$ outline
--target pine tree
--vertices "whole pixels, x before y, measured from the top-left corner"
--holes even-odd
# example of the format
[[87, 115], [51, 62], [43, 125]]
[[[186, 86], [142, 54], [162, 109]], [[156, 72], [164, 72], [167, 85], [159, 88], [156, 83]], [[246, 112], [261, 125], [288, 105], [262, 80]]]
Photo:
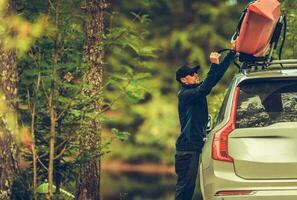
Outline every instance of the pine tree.
[[[4, 112], [0, 116], [0, 180], [0, 199], [3, 200], [10, 199], [11, 193], [11, 188], [13, 181], [14, 175], [18, 169], [17, 161], [16, 156], [16, 145], [14, 140], [14, 136], [16, 133], [16, 129], [14, 130], [11, 129], [8, 124], [9, 123], [6, 118]], [[3, 96], [8, 104], [9, 109], [13, 112], [16, 108], [17, 90], [17, 69], [16, 65], [17, 61], [16, 53], [14, 49], [8, 50], [4, 49], [4, 45], [0, 43], [0, 69], [1, 75], [0, 82], [2, 91], [4, 94]], [[12, 0], [10, 0], [6, 8], [6, 15], [13, 15], [15, 8], [15, 2]], [[16, 125], [16, 119], [14, 119], [15, 123]]]
[[[85, 42], [84, 57], [85, 61], [89, 67], [85, 77], [85, 81], [90, 87], [84, 91], [87, 96], [99, 96], [99, 98], [92, 102], [94, 108], [94, 112], [98, 114], [101, 110], [101, 106], [102, 98], [100, 98], [102, 94], [103, 73], [104, 57], [104, 51], [102, 37], [104, 30], [104, 10], [107, 6], [105, 0], [87, 0], [86, 8], [89, 19], [85, 28]], [[100, 171], [101, 167], [100, 154], [94, 160], [82, 165], [80, 169], [77, 185], [76, 199], [83, 200], [96, 200], [100, 199]], [[92, 152], [99, 148], [101, 143], [101, 124], [99, 120], [93, 119], [89, 124], [88, 133], [81, 141], [81, 148], [85, 150], [88, 149]]]

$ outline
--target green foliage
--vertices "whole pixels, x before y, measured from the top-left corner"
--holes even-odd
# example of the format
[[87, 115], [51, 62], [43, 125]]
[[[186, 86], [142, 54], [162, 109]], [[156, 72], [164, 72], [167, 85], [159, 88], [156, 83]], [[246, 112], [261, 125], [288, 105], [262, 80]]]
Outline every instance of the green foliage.
[[[37, 40], [27, 54], [23, 56], [19, 63], [19, 93], [21, 108], [20, 122], [25, 126], [31, 126], [33, 112], [35, 111], [34, 131], [36, 148], [39, 160], [38, 165], [38, 182], [41, 183], [47, 176], [47, 170], [49, 155], [49, 134], [51, 122], [49, 110], [50, 106], [50, 93], [54, 93], [53, 103], [56, 119], [55, 157], [54, 166], [54, 178], [56, 186], [75, 180], [79, 164], [90, 162], [109, 152], [109, 146], [114, 139], [122, 141], [128, 140], [130, 133], [111, 127], [112, 138], [106, 138], [93, 149], [86, 145], [80, 143], [80, 139], [87, 136], [94, 130], [89, 126], [89, 122], [95, 120], [101, 123], [105, 121], [103, 113], [107, 111], [116, 109], [119, 102], [124, 104], [137, 103], [142, 99], [148, 91], [143, 82], [151, 76], [149, 72], [135, 70], [141, 68], [144, 62], [155, 56], [155, 49], [145, 44], [144, 42], [148, 32], [144, 27], [149, 20], [144, 16], [133, 15], [143, 24], [140, 28], [118, 26], [109, 28], [103, 36], [105, 49], [108, 57], [114, 58], [118, 55], [130, 57], [132, 62], [122, 63], [116, 67], [108, 70], [104, 88], [114, 91], [106, 94], [103, 100], [102, 90], [89, 96], [82, 89], [90, 90], [90, 85], [86, 84], [84, 77], [88, 67], [83, 61], [84, 39], [84, 25], [87, 18], [81, 10], [81, 3], [68, 0], [62, 4], [60, 15], [57, 28], [52, 29], [52, 34], [47, 34]], [[46, 2], [39, 2], [33, 5], [26, 1], [22, 1], [17, 5], [22, 8], [23, 17], [34, 21], [40, 13], [46, 12], [48, 21], [54, 23], [55, 19], [54, 8]], [[102, 107], [101, 112], [95, 112], [94, 102], [101, 102]], [[23, 158], [32, 162], [32, 156], [30, 152], [26, 152]]]
[[32, 174], [29, 170], [20, 170], [20, 171], [12, 188], [12, 195], [11, 199], [14, 200], [24, 199], [25, 200], [33, 199], [33, 193], [31, 184]]
[[140, 144], [156, 146], [160, 146], [164, 148], [173, 148], [175, 144], [176, 136], [177, 132], [172, 130], [178, 130], [178, 117], [176, 111], [177, 104], [176, 100], [172, 101], [168, 97], [159, 95], [155, 93], [151, 101], [144, 104], [139, 105], [135, 106], [135, 112], [143, 118], [148, 118], [149, 120], [144, 121], [139, 130], [140, 134], [135, 135], [135, 141]]
[[112, 134], [114, 134], [118, 140], [122, 141], [126, 141], [128, 138], [130, 134], [131, 133], [126, 132], [122, 132], [117, 129], [113, 128], [114, 129], [111, 129]]
[[[78, 107], [90, 99], [83, 99], [81, 90], [83, 83], [82, 78], [85, 71], [86, 67], [82, 59], [84, 39], [84, 20], [78, 20], [73, 18], [72, 14], [80, 12], [80, 7], [70, 0], [62, 4], [58, 28], [53, 29], [53, 34], [48, 34], [37, 40], [28, 53], [22, 59], [19, 64], [19, 94], [22, 104], [27, 104], [29, 109], [21, 111], [21, 120], [24, 125], [30, 126], [34, 109], [36, 110], [34, 128], [36, 149], [39, 157], [38, 168], [38, 183], [43, 182], [47, 176], [47, 169], [49, 158], [49, 132], [51, 123], [49, 110], [50, 100], [50, 92], [54, 93], [53, 103], [56, 119], [56, 126], [54, 173], [55, 185], [59, 186], [64, 182], [74, 181], [78, 162], [83, 161], [79, 155], [78, 140], [81, 113], [86, 111]], [[54, 22], [55, 14], [52, 7], [46, 2], [40, 2], [36, 4], [31, 4], [25, 1], [21, 1], [18, 6], [23, 7], [23, 15], [29, 19], [32, 20], [45, 10], [48, 10], [47, 17], [50, 22]], [[32, 155], [29, 153], [25, 155], [25, 159], [32, 161]], [[90, 154], [89, 160], [96, 155]], [[83, 12], [80, 18], [84, 18]], [[55, 56], [57, 59], [57, 65], [55, 62]]]
[[[229, 40], [235, 29], [244, 4], [227, 5], [224, 1], [168, 1], [164, 0], [160, 1], [146, 1], [146, 2], [134, 0], [127, 2], [116, 0], [111, 1], [115, 15], [119, 15], [119, 19], [113, 24], [124, 26], [128, 31], [132, 26], [149, 39], [144, 42], [152, 47], [158, 57], [152, 60], [145, 60], [141, 62], [127, 54], [130, 50], [137, 55], [137, 47], [131, 47], [138, 42], [133, 42], [129, 49], [123, 52], [115, 48], [112, 49], [113, 54], [107, 57], [110, 65], [110, 71], [123, 70], [122, 64], [127, 65], [132, 67], [135, 72], [150, 72], [152, 77], [141, 82], [146, 88], [147, 93], [144, 93], [144, 99], [135, 104], [127, 105], [126, 101], [119, 102], [114, 106], [123, 111], [111, 114], [116, 117], [106, 121], [108, 127], [114, 126], [131, 132], [130, 143], [137, 145], [149, 145], [166, 149], [174, 149], [174, 144], [179, 132], [179, 124], [177, 110], [177, 97], [178, 85], [175, 80], [175, 71], [177, 67], [185, 63], [191, 65], [199, 63], [202, 67], [202, 72], [201, 76], [207, 72], [209, 63], [208, 58], [209, 52], [230, 46]], [[233, 67], [228, 72], [222, 83], [213, 90], [213, 95], [209, 97], [210, 112], [214, 117], [221, 103], [222, 98], [220, 94], [224, 91], [236, 69]], [[120, 38], [124, 35], [123, 31], [117, 30], [112, 38]], [[107, 97], [114, 96], [115, 90], [107, 87]], [[143, 21], [150, 31], [149, 35], [143, 28]], [[150, 20], [140, 20], [142, 18], [147, 19], [148, 15]]]
[[51, 31], [50, 25], [45, 16], [39, 14], [39, 16], [34, 19], [34, 22], [31, 22], [25, 19], [21, 16], [13, 14], [8, 14], [7, 7], [7, 0], [2, 0], [0, 3], [0, 33], [1, 45], [6, 49], [15, 49], [18, 55], [21, 56], [27, 51], [28, 51], [33, 43], [46, 32], [49, 34]]
[[295, 24], [297, 19], [297, 2], [295, 1], [286, 0], [282, 2], [283, 12], [287, 17], [287, 24], [288, 28], [287, 29], [287, 33], [286, 40], [283, 52], [283, 58], [296, 58], [297, 56], [297, 38], [296, 36], [297, 32], [297, 28]]

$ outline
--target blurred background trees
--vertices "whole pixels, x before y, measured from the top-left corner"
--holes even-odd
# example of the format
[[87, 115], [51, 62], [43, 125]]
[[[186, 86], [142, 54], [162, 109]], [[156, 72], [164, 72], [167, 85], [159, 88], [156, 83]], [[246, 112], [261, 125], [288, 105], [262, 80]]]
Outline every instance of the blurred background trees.
[[[54, 197], [50, 194], [49, 198], [65, 199], [63, 188], [74, 195], [77, 190], [76, 182], [80, 166], [99, 160], [103, 156], [103, 163], [108, 163], [114, 160], [129, 164], [149, 163], [164, 164], [168, 167], [173, 165], [175, 141], [179, 133], [179, 125], [177, 110], [177, 94], [179, 87], [175, 80], [175, 71], [182, 64], [195, 65], [200, 63], [202, 78], [207, 73], [209, 64], [208, 57], [211, 51], [230, 47], [230, 38], [235, 30], [241, 11], [249, 1], [223, 0], [110, 0], [106, 2], [104, 29], [93, 37], [100, 37], [100, 42], [95, 44], [95, 51], [104, 49], [104, 60], [94, 58], [95, 63], [99, 62], [103, 70], [102, 90], [88, 95], [84, 92], [93, 89], [85, 77], [91, 65], [84, 55], [86, 48], [86, 26], [95, 10], [88, 10], [87, 0], [15, 0], [15, 12], [11, 18], [6, 18], [5, 5], [2, 3], [0, 26], [1, 40], [6, 44], [0, 49], [7, 49], [6, 56], [11, 52], [15, 52], [9, 62], [13, 62], [8, 69], [14, 71], [18, 78], [18, 94], [13, 103], [17, 103], [18, 119], [21, 139], [23, 143], [19, 148], [21, 169], [14, 184], [12, 195], [12, 199], [42, 199], [49, 189], [53, 189]], [[116, 192], [114, 199], [137, 199], [143, 193], [154, 199], [169, 199], [174, 186], [174, 177], [146, 177], [141, 180], [139, 173], [133, 180], [123, 177], [103, 178], [102, 187]], [[282, 6], [288, 18], [288, 29], [283, 58], [296, 58], [296, 35], [297, 1], [284, 0]], [[237, 69], [232, 65], [221, 82], [214, 89], [209, 97], [209, 110], [213, 117], [216, 115], [226, 88]], [[89, 125], [93, 120], [99, 123], [101, 127], [93, 133], [100, 135], [101, 139], [95, 148], [89, 148], [85, 139], [91, 131]], [[154, 192], [142, 192], [140, 181], [146, 182], [144, 187]], [[1, 84], [4, 80], [4, 71], [1, 67]], [[7, 106], [0, 106], [1, 112], [5, 113]], [[165, 188], [160, 198], [159, 187]], [[55, 143], [50, 149], [50, 139]], [[51, 176], [55, 187], [51, 188]], [[113, 199], [106, 196], [103, 190], [104, 199]], [[134, 197], [132, 187], [137, 189]], [[14, 80], [15, 75], [10, 75], [10, 80]], [[37, 187], [44, 183], [45, 187]], [[1, 56], [3, 65], [5, 59]], [[5, 87], [1, 91], [5, 93]], [[13, 29], [12, 33], [6, 34]], [[50, 176], [49, 171], [53, 172]]]
[[297, 28], [296, 22], [297, 16], [297, 2], [294, 1], [284, 0], [282, 4], [284, 13], [287, 17], [287, 23], [288, 21], [287, 27], [288, 25], [287, 32], [286, 41], [283, 53], [283, 57], [286, 58], [296, 58], [297, 54], [297, 36], [296, 38]]
[[[230, 47], [230, 38], [236, 27], [239, 16], [245, 4], [236, 4], [236, 2], [216, 1], [194, 1], [190, 0], [176, 1], [165, 0], [159, 1], [122, 1], [112, 0], [114, 16], [118, 15], [120, 20], [114, 22], [114, 24], [123, 24], [127, 27], [132, 26], [137, 28], [140, 24], [138, 20], [133, 20], [137, 14], [143, 17], [142, 21], [147, 22], [147, 34], [149, 39], [146, 42], [155, 48], [157, 57], [153, 60], [147, 60], [143, 62], [143, 67], [139, 69], [139, 65], [133, 64], [134, 60], [123, 52], [118, 53], [114, 49], [113, 56], [109, 56], [107, 62], [113, 66], [109, 71], [115, 67], [119, 67], [123, 63], [132, 63], [136, 69], [152, 73], [152, 78], [144, 81], [146, 87], [150, 92], [146, 93], [144, 100], [135, 105], [128, 105], [124, 103], [118, 103], [125, 111], [116, 113], [112, 112], [108, 113], [109, 118], [107, 122], [107, 127], [116, 127], [128, 130], [132, 134], [128, 143], [123, 144], [126, 149], [133, 148], [136, 146], [140, 148], [131, 156], [131, 160], [137, 160], [138, 157], [145, 157], [149, 158], [153, 161], [158, 161], [172, 162], [173, 151], [175, 140], [179, 132], [179, 127], [177, 115], [177, 100], [176, 96], [179, 87], [175, 80], [175, 72], [178, 67], [183, 64], [193, 65], [200, 64], [202, 68], [202, 77], [207, 73], [209, 64], [208, 57], [211, 51], [217, 50]], [[224, 79], [213, 91], [209, 99], [209, 108], [212, 115], [217, 111], [223, 93], [231, 78], [233, 73], [236, 71], [235, 67], [231, 67]], [[121, 152], [118, 155], [115, 148], [114, 153], [109, 155], [116, 157], [120, 156]], [[162, 152], [166, 154], [168, 159], [162, 158]], [[120, 143], [116, 147], [122, 148]], [[121, 156], [129, 157], [126, 155]]]

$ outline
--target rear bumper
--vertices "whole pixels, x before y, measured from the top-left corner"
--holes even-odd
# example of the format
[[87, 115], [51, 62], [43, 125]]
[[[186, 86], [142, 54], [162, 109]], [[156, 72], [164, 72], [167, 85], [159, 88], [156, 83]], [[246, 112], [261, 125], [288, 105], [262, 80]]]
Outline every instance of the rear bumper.
[[253, 194], [251, 195], [233, 196], [217, 196], [210, 199], [211, 200], [296, 200], [297, 198], [297, 190], [285, 190], [271, 191], [267, 190], [265, 191], [257, 191]]
[[[208, 168], [204, 168], [200, 171], [201, 185], [201, 189], [205, 200], [297, 200], [297, 179], [289, 179], [267, 180], [247, 180], [237, 176], [234, 171], [233, 163], [229, 163], [212, 160]], [[216, 196], [217, 191], [227, 191], [229, 190], [251, 190], [255, 192], [249, 195], [236, 195]]]

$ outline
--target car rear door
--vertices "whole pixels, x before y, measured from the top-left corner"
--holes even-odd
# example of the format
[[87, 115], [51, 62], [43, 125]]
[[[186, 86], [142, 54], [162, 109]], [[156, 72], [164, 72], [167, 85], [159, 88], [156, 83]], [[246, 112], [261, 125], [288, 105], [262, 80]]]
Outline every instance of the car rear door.
[[234, 167], [236, 175], [246, 179], [292, 179], [297, 178], [297, 79], [279, 79], [247, 80], [239, 85], [239, 92], [237, 100], [235, 127], [234, 131], [228, 137], [229, 154], [233, 159]]

